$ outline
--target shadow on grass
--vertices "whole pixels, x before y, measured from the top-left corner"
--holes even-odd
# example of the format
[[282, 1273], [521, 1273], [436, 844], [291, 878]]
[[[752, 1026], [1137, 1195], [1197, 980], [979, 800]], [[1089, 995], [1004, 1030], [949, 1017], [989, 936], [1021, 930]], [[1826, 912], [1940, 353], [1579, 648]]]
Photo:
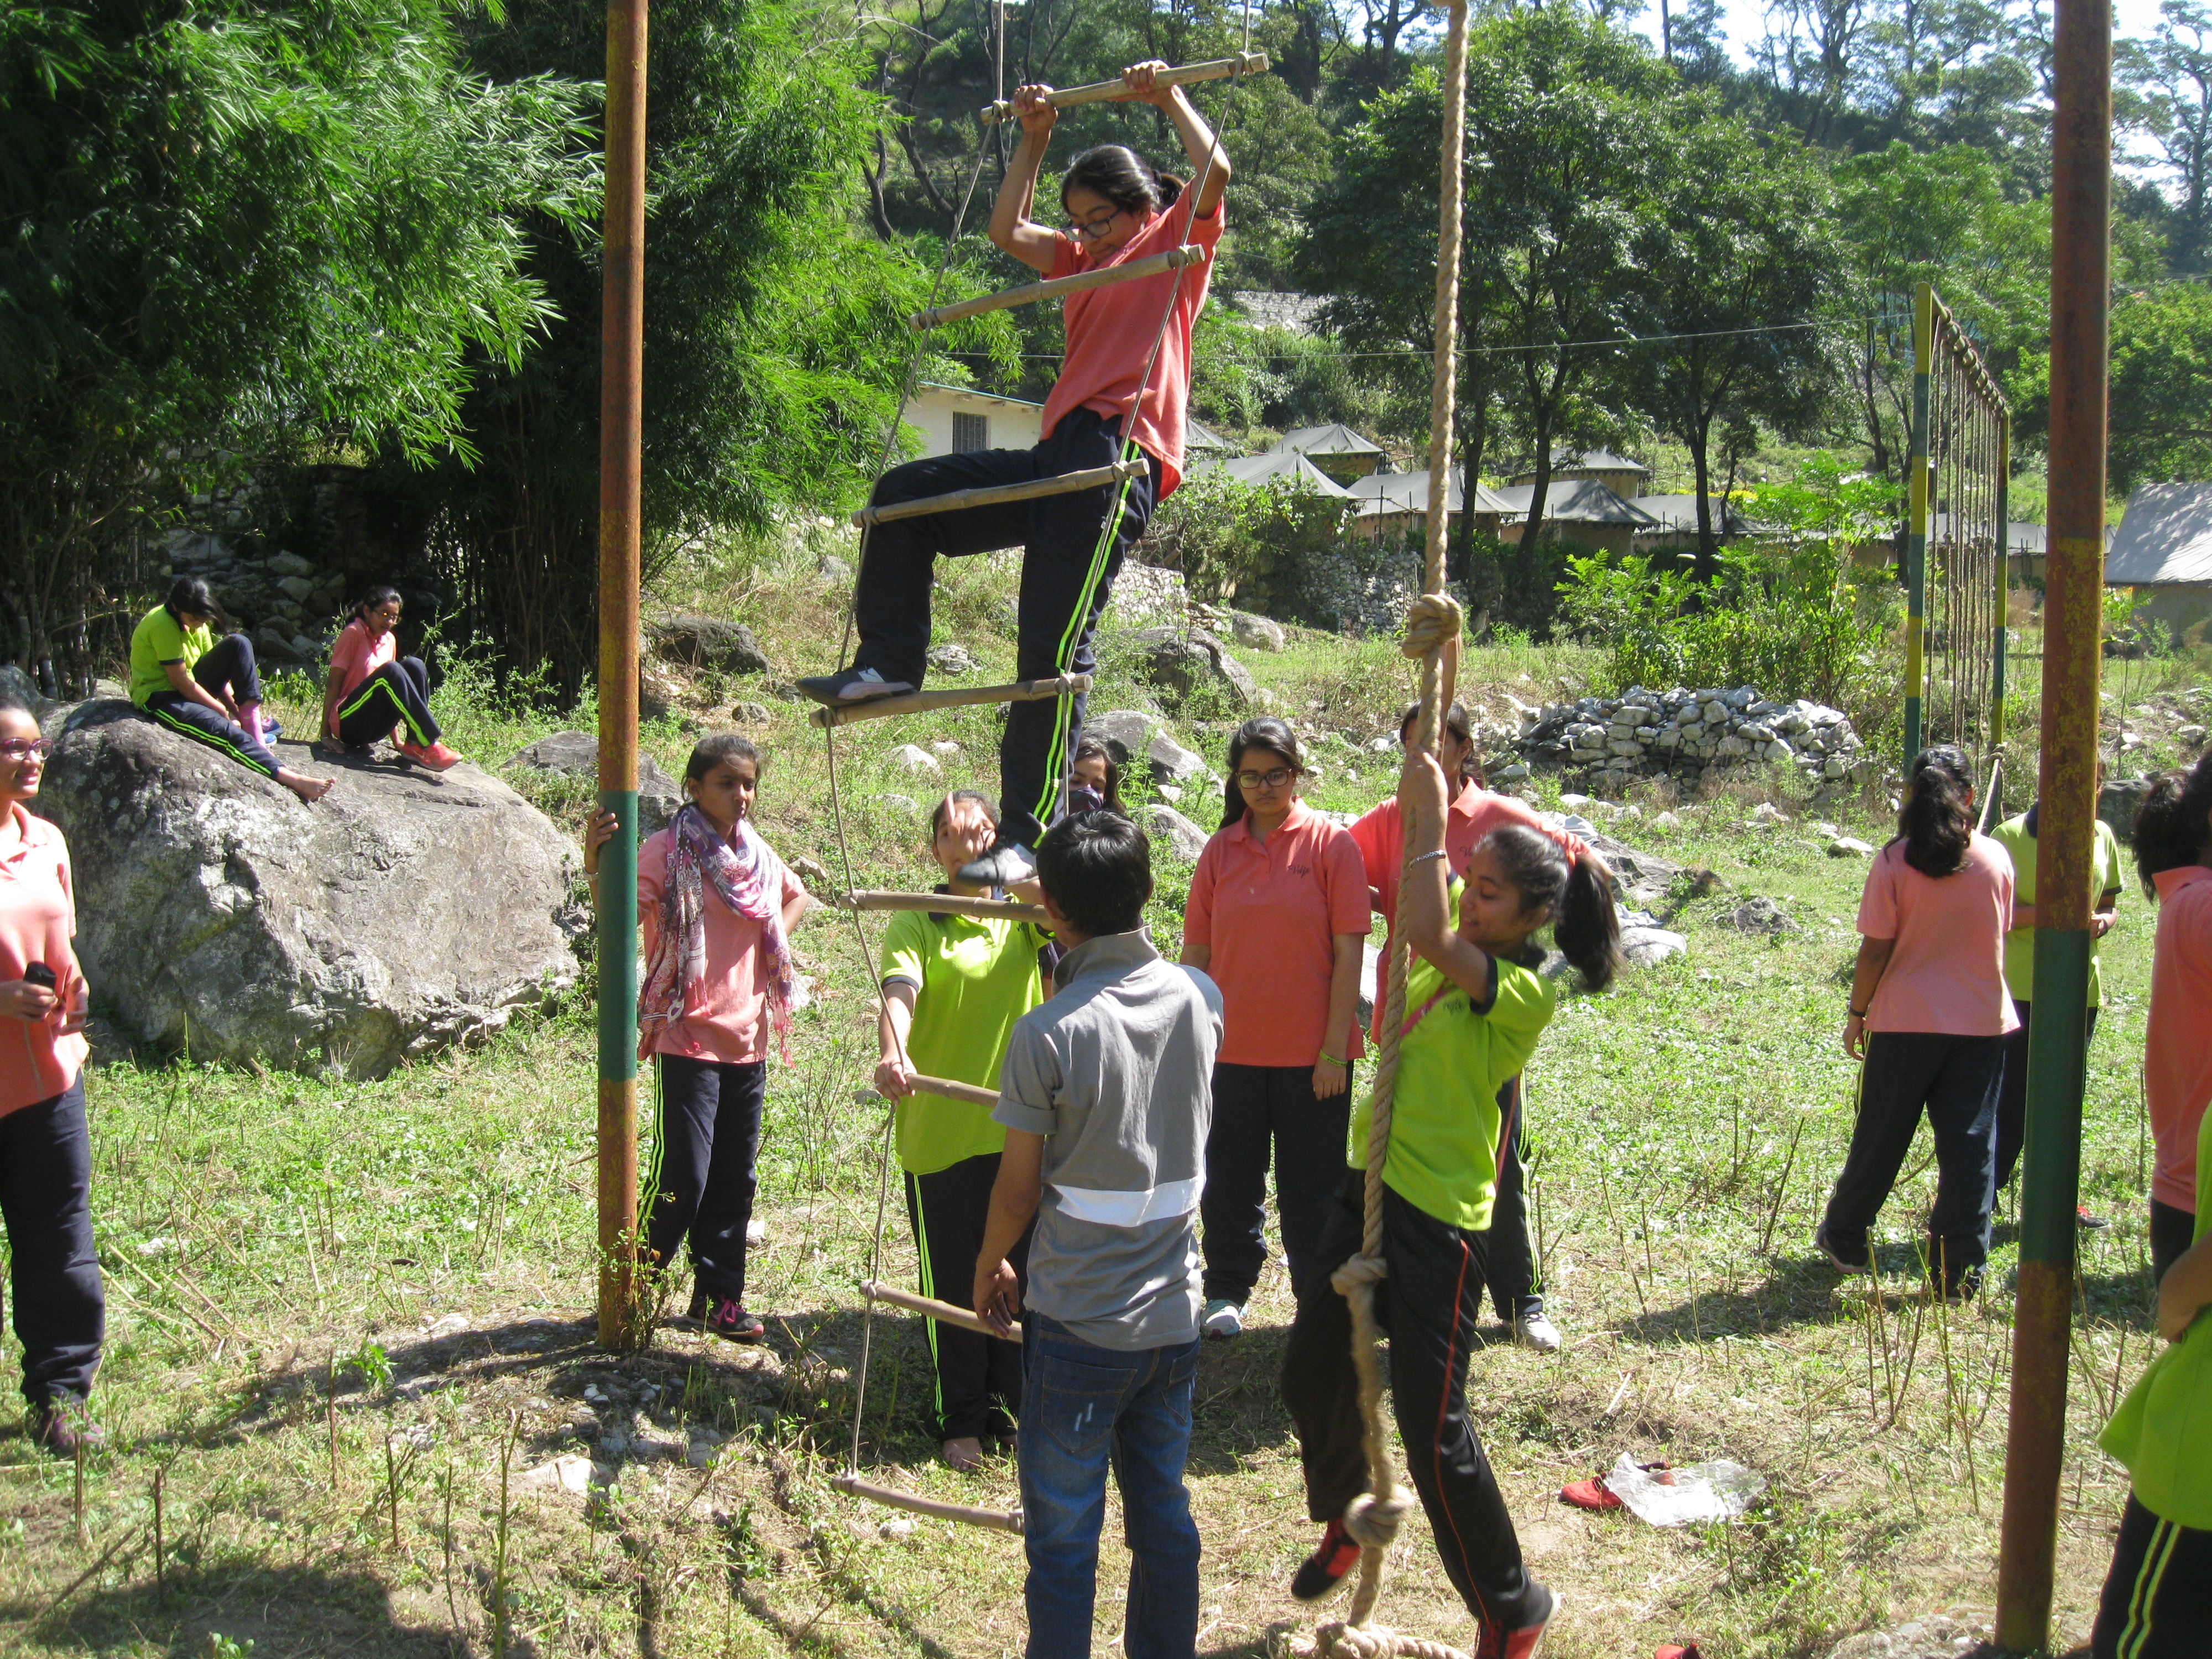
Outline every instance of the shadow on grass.
[[[1810, 1259], [1771, 1261], [1767, 1277], [1759, 1284], [1734, 1289], [1718, 1285], [1668, 1306], [1650, 1305], [1618, 1322], [1619, 1334], [1648, 1344], [1708, 1343], [1721, 1336], [1767, 1335], [1796, 1326], [1832, 1322], [1837, 1316], [1837, 1287], [1846, 1281], [1823, 1261]], [[1883, 1256], [1879, 1261], [1886, 1274], [1906, 1271], [1902, 1259], [1893, 1266]], [[1886, 1288], [1895, 1288], [1886, 1276]]]
[[[385, 1586], [367, 1572], [301, 1567], [266, 1567], [247, 1561], [179, 1570], [173, 1562], [165, 1594], [150, 1583], [151, 1563], [145, 1562], [137, 1583], [84, 1593], [39, 1627], [51, 1639], [100, 1650], [126, 1643], [185, 1659], [251, 1649], [254, 1659], [275, 1659], [343, 1653], [377, 1659], [446, 1659], [474, 1648], [446, 1626], [402, 1623]], [[539, 1650], [522, 1634], [514, 1634], [506, 1645], [511, 1659], [532, 1659]]]

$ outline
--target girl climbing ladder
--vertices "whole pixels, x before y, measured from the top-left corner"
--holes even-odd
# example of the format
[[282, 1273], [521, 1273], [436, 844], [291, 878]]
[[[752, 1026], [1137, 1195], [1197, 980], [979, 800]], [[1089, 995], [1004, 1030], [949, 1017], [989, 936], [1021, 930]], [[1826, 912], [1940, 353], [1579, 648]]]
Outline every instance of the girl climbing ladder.
[[[831, 708], [916, 690], [925, 678], [933, 561], [1019, 545], [1025, 550], [1018, 630], [1018, 676], [1025, 680], [1091, 671], [1092, 635], [1125, 554], [1181, 478], [1193, 325], [1206, 300], [1211, 261], [1072, 294], [1066, 300], [1066, 354], [1035, 447], [931, 457], [888, 471], [873, 491], [855, 603], [860, 642], [854, 663], [835, 674], [798, 681], [805, 694]], [[1122, 99], [1154, 104], [1171, 120], [1200, 178], [1193, 193], [1121, 145], [1100, 146], [1076, 155], [1060, 183], [1065, 230], [1036, 223], [1028, 215], [1057, 112], [1048, 87], [1023, 86], [1013, 102], [1024, 134], [995, 204], [990, 234], [998, 246], [1050, 278], [1070, 276], [1218, 243], [1231, 167], [1214, 136], [1179, 87], [1163, 82], [1164, 63], [1144, 63], [1124, 70]], [[1001, 820], [991, 849], [958, 872], [963, 882], [1004, 887], [1026, 879], [1065, 765], [1064, 747], [1085, 714], [1079, 690], [1066, 700], [1013, 702], [1001, 745]], [[1117, 466], [1134, 446], [1142, 465], [1083, 488], [952, 510], [888, 515], [886, 510], [964, 490], [1035, 483]]]

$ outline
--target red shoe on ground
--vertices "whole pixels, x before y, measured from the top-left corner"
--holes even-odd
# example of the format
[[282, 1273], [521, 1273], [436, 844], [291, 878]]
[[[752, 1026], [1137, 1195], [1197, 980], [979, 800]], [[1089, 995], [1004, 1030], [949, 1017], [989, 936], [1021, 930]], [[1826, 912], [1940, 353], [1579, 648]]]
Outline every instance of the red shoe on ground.
[[409, 759], [432, 770], [441, 772], [459, 763], [462, 757], [441, 742], [434, 742], [426, 746], [405, 740], [398, 745], [400, 752]]
[[1701, 1652], [1695, 1641], [1686, 1644], [1663, 1644], [1656, 1650], [1654, 1659], [1702, 1659]]
[[1360, 1546], [1352, 1540], [1340, 1519], [1328, 1522], [1320, 1544], [1295, 1574], [1291, 1588], [1294, 1599], [1302, 1602], [1319, 1601], [1335, 1591], [1358, 1558]]
[[1592, 1510], [1613, 1510], [1623, 1507], [1621, 1500], [1607, 1487], [1601, 1476], [1570, 1483], [1560, 1490], [1561, 1500], [1572, 1506]]

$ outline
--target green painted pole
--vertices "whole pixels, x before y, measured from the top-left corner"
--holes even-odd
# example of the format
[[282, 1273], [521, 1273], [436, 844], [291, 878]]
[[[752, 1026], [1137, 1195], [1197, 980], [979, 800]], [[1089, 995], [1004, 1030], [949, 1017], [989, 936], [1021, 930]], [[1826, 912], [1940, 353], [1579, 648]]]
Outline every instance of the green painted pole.
[[620, 828], [601, 851], [598, 888], [599, 1073], [597, 1127], [599, 1341], [606, 1347], [628, 1346], [634, 1290], [638, 1174], [636, 1138], [637, 769], [641, 470], [641, 386], [647, 0], [608, 0], [599, 546], [599, 778], [600, 808], [617, 814]]
[[1925, 563], [1930, 508], [1929, 448], [1930, 390], [1933, 351], [1934, 295], [1930, 283], [1917, 283], [1914, 301], [1914, 365], [1912, 422], [1909, 464], [1909, 520], [1905, 557], [1907, 594], [1903, 773], [1908, 775], [1923, 740]]
[[2109, 0], [2057, 0], [2056, 9], [2049, 516], [2039, 786], [2033, 1028], [2029, 1060], [2019, 1273], [1997, 1589], [1996, 1640], [2001, 1648], [2027, 1653], [2049, 1645], [2068, 1397], [2092, 902], [2106, 486], [2112, 30]]

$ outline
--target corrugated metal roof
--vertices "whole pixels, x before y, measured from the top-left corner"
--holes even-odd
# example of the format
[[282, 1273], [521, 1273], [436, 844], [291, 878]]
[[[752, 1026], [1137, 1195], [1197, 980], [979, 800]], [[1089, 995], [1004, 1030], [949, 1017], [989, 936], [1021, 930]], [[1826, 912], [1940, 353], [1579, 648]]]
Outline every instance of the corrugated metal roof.
[[2212, 583], [2212, 483], [2172, 483], [2140, 486], [2131, 495], [2106, 558], [2105, 578], [2108, 586], [2142, 586]]

